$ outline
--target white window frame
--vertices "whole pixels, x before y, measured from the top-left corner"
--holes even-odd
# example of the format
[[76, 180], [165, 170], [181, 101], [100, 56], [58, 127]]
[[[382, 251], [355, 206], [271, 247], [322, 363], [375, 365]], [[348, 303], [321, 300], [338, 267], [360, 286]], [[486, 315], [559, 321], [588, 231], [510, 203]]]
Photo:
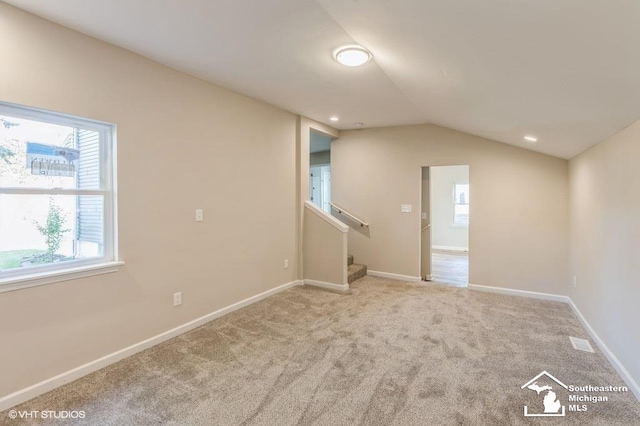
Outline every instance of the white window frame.
[[0, 114], [47, 123], [95, 131], [100, 134], [100, 163], [101, 189], [90, 190], [84, 189], [56, 189], [9, 187], [0, 187], [0, 194], [63, 195], [102, 195], [104, 214], [103, 256], [28, 267], [0, 272], [0, 293], [24, 288], [117, 271], [123, 263], [118, 258], [117, 241], [116, 168], [116, 125], [109, 123], [67, 115], [51, 111], [2, 102], [0, 102]]

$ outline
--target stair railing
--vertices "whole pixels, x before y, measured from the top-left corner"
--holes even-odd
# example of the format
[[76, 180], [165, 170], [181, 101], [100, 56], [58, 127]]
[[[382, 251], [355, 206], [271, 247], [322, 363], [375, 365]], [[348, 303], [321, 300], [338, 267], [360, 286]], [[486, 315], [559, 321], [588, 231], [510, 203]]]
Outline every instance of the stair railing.
[[331, 207], [338, 212], [338, 213], [343, 215], [360, 224], [361, 227], [367, 228], [369, 227], [369, 223], [367, 223], [346, 211], [344, 209], [333, 203], [330, 203]]

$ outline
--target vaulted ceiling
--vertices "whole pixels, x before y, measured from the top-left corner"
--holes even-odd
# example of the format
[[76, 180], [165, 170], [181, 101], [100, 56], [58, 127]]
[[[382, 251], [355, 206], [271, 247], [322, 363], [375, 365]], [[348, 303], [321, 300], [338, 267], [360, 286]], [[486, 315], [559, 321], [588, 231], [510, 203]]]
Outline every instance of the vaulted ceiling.
[[[140, 1], [123, 0], [4, 0], [9, 4], [212, 82], [341, 129], [354, 128], [357, 122], [369, 127], [433, 123], [567, 159], [601, 141], [640, 118], [640, 2], [636, 0], [188, 0]], [[359, 68], [343, 67], [332, 58], [332, 51], [340, 45], [358, 43], [373, 52], [374, 60]], [[539, 137], [535, 145], [522, 138], [529, 134]], [[328, 121], [333, 114], [341, 119], [336, 123]]]

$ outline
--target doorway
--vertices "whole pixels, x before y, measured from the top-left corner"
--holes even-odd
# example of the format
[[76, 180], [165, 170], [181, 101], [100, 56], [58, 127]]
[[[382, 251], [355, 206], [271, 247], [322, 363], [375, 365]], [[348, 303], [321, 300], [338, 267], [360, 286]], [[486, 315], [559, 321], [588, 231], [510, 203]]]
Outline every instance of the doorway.
[[309, 186], [309, 190], [310, 200], [317, 206], [329, 214], [331, 214], [331, 158], [330, 154], [332, 137], [311, 130], [310, 139], [310, 159], [309, 163], [310, 167]]
[[311, 201], [326, 212], [331, 214], [331, 176], [330, 165], [315, 165], [310, 167], [310, 191]]
[[455, 166], [435, 166], [422, 168], [421, 249], [421, 267], [423, 279], [456, 286], [468, 286], [469, 256], [470, 191], [469, 165], [457, 165]]

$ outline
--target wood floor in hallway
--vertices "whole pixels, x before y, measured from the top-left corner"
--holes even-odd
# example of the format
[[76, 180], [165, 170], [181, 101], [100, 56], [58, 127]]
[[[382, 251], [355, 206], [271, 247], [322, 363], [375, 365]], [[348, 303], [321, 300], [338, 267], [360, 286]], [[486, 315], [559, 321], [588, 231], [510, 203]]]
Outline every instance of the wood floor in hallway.
[[432, 281], [460, 286], [466, 286], [468, 283], [468, 252], [451, 251], [434, 249], [432, 251]]

